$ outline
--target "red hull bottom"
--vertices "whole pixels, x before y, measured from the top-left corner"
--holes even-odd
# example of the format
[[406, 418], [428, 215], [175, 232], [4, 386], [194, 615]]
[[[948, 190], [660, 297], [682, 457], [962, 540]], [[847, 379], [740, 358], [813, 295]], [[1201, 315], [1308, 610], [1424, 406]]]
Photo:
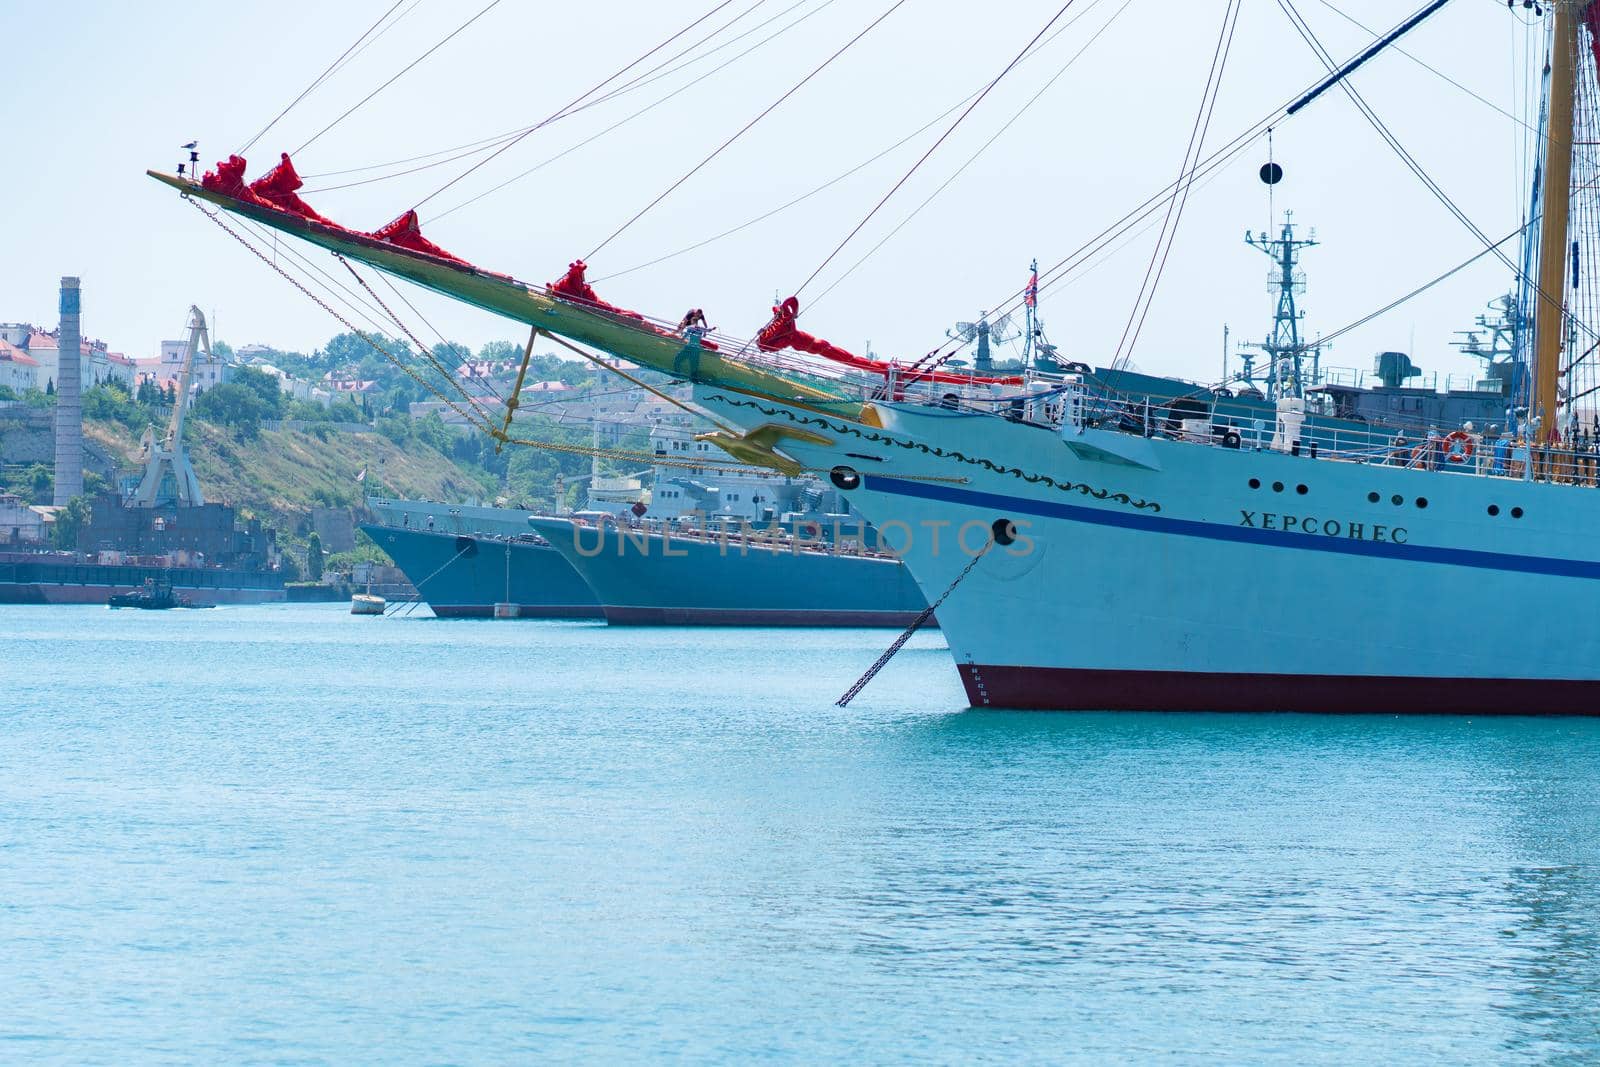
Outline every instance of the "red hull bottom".
[[1600, 715], [1600, 681], [1473, 678], [1387, 677], [1102, 670], [980, 665], [960, 664], [960, 672], [971, 706], [1030, 710], [1264, 712], [1489, 715]]
[[[517, 605], [515, 618], [532, 619], [597, 619], [602, 617], [601, 609], [596, 605]], [[436, 605], [428, 604], [429, 608], [440, 618], [494, 618], [494, 605]]]
[[[667, 626], [688, 625], [777, 627], [908, 627], [920, 613], [912, 612], [674, 608], [622, 607], [606, 605], [604, 611], [607, 621], [614, 625], [652, 625]], [[931, 620], [927, 628], [934, 628]]]

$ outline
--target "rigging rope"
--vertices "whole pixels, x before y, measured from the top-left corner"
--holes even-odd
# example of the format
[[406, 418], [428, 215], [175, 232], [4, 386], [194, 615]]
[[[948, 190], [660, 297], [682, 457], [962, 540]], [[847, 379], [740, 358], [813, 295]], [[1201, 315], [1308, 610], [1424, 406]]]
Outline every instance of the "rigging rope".
[[1200, 105], [1180, 169], [1175, 195], [1168, 200], [1165, 218], [1133, 308], [1117, 347], [1112, 369], [1119, 369], [1130, 360], [1164, 272], [1178, 229], [1213, 116], [1242, 6], [1239, 0], [1229, 0]]
[[482, 409], [479, 399], [470, 395], [457, 379], [452, 369], [445, 366], [429, 347], [421, 342], [409, 328], [376, 293], [366, 281], [340, 253], [334, 253], [335, 258], [343, 265], [362, 287], [378, 304], [393, 322], [418, 349], [420, 353], [441, 377], [450, 382], [463, 399], [481, 413], [486, 424], [490, 422], [489, 413]]
[[878, 658], [868, 669], [834, 704], [838, 707], [846, 707], [854, 700], [910, 639], [934, 614], [973, 570], [995, 543], [992, 535], [980, 551], [975, 554], [956, 578], [937, 600], [932, 603], [917, 616], [910, 625]]
[[[1551, 295], [1545, 292], [1537, 279], [1526, 277], [1520, 265], [1513, 262], [1465, 213], [1409, 152], [1348, 80], [1342, 80], [1338, 84], [1379, 135], [1435, 198], [1475, 237], [1504, 264], [1544, 299], [1559, 307], [1564, 306], [1560, 294]], [[1278, 0], [1278, 4], [1320, 61], [1333, 72], [1339, 68], [1290, 0]], [[1591, 338], [1600, 338], [1600, 333], [1570, 311], [1564, 310], [1565, 318], [1581, 329]]]
[[[502, 182], [433, 216], [433, 221], [438, 221], [491, 195], [517, 182], [642, 116], [711, 78], [729, 66], [758, 50], [833, 4], [837, 0], [825, 0], [822, 4], [703, 74], [585, 139]], [[617, 94], [613, 93], [592, 103], [601, 103]]]
[[420, 207], [519, 143], [533, 132], [554, 121], [614, 80], [730, 4], [733, 0], [722, 0], [708, 11], [649, 50], [583, 93], [539, 123], [523, 131], [483, 159], [478, 161], [415, 204], [413, 210]]
[[[827, 190], [902, 147], [958, 110], [979, 92], [981, 88], [961, 99], [904, 137], [842, 173], [801, 195], [752, 219], [675, 251], [628, 268], [595, 278], [594, 283], [604, 282], [651, 267], [694, 251], [767, 220]], [[1090, 0], [1088, 7], [1035, 49], [1025, 58], [1030, 58], [1102, 1]], [[1123, 0], [1123, 10], [1131, 0]]]
[[[1395, 44], [1389, 44], [1388, 49], [1408, 59], [1425, 70], [1533, 134], [1538, 134], [1537, 128], [1511, 112], [1505, 109], [1411, 53]], [[1376, 40], [1393, 35], [1394, 30], [1388, 35], [1380, 35], [1328, 0], [1316, 1]]]
[[604, 240], [584, 258], [591, 259], [674, 191], [814, 78], [903, 5], [907, 0], [896, 0], [891, 6], [759, 114], [697, 164]]
[[732, 433], [738, 431], [704, 411], [693, 407], [623, 370], [618, 366], [607, 363], [564, 338], [540, 329], [543, 335], [592, 364], [613, 373], [636, 386], [693, 416], [708, 421], [719, 429]]
[[232, 228], [215, 213], [208, 211], [197, 201], [185, 196], [186, 200], [285, 280], [333, 317], [380, 355], [454, 411], [468, 424], [483, 430], [488, 429], [490, 424], [479, 412], [475, 403], [471, 413], [463, 409], [430, 382], [423, 378], [390, 352], [352, 324], [348, 319], [306, 287]]
[[[394, 178], [429, 169], [477, 154], [537, 127], [537, 123], [533, 125], [521, 125], [508, 131], [441, 149], [389, 161], [303, 175], [307, 180], [342, 176], [398, 167], [427, 160], [433, 160], [417, 167], [334, 186], [326, 186], [308, 191], [314, 192], [351, 187]], [[798, 0], [787, 8], [704, 53], [667, 70], [662, 69], [718, 35], [768, 0], [758, 0], [752, 7], [649, 70], [594, 99], [562, 112], [558, 117], [566, 119], [632, 91], [660, 80], [700, 62], [762, 28], [810, 0]], [[825, 0], [824, 8], [835, 1]]]
[[1025, 56], [1073, 4], [1076, 0], [1067, 0], [1020, 52], [999, 72], [957, 118], [856, 225], [838, 245], [794, 292], [796, 296], [805, 290], [827, 266], [951, 135]]
[[912, 221], [952, 184], [1021, 118], [1076, 62], [1110, 27], [1129, 7], [1131, 0], [1123, 0], [1121, 6], [1090, 38], [1030, 99], [940, 185], [901, 221], [816, 297], [811, 300], [809, 305], [812, 309], [848, 278]]
[[394, 4], [336, 59], [326, 68], [298, 95], [254, 136], [240, 148], [236, 154], [243, 155], [308, 95], [326, 80], [370, 35], [400, 7], [406, 0], [397, 0]]
[[456, 29], [436, 43], [334, 120], [294, 151], [293, 155], [298, 155], [349, 116], [418, 65], [500, 3], [502, 0], [491, 0], [488, 4]]
[[[1042, 291], [1077, 270], [1151, 215], [1161, 210], [1168, 198], [1176, 194], [1179, 184], [1173, 181], [1039, 274], [1038, 290]], [[1318, 78], [1248, 127], [1204, 159], [1195, 172], [1196, 177], [1208, 175], [1229, 164], [1256, 139], [1284, 118], [1288, 107], [1323, 80]], [[1014, 290], [1003, 300], [993, 302], [996, 315], [1015, 309], [1028, 290], [1026, 286]], [[942, 351], [948, 342], [941, 342], [930, 355]]]

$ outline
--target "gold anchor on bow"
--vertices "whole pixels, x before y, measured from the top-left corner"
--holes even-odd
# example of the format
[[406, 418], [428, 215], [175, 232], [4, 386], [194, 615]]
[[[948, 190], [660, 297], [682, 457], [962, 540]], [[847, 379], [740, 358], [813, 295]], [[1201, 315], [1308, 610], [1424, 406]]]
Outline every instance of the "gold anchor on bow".
[[829, 446], [834, 443], [832, 439], [810, 431], [771, 423], [767, 423], [743, 434], [726, 429], [695, 435], [694, 440], [712, 443], [737, 460], [753, 465], [774, 469], [788, 476], [797, 476], [804, 470], [801, 463], [775, 449], [785, 439], [821, 446]]

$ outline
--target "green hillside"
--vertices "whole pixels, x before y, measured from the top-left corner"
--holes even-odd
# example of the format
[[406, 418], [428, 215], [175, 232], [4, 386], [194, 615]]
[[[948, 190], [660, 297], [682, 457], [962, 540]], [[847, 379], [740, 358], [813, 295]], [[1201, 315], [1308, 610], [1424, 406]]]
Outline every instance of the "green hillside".
[[[242, 441], [225, 428], [198, 419], [189, 421], [185, 429], [185, 445], [207, 499], [234, 504], [293, 538], [314, 506], [357, 506], [369, 493], [454, 501], [491, 495], [495, 489], [432, 447], [412, 440], [403, 448], [379, 433], [324, 429], [261, 430], [256, 437]], [[139, 453], [138, 436], [120, 423], [88, 419], [85, 434], [136, 466]], [[368, 473], [364, 482], [356, 481], [363, 469]]]

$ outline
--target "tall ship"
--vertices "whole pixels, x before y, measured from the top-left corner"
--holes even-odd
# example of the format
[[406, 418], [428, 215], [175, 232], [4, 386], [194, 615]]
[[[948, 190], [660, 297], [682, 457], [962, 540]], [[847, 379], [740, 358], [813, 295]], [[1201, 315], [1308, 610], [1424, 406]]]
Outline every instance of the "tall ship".
[[[1600, 5], [1556, 0], [1524, 13], [1543, 22], [1547, 46], [1530, 206], [1515, 231], [1523, 252], [1513, 261], [1494, 240], [1442, 279], [1487, 254], [1499, 255], [1516, 277], [1514, 334], [1505, 375], [1488, 377], [1501, 424], [1453, 423], [1459, 404], [1375, 417], [1410, 377], [1399, 360], [1380, 361], [1381, 392], [1357, 384], [1309, 396], [1303, 340], [1270, 349], [1264, 415], [1234, 413], [1245, 392], [1196, 386], [1180, 397], [1121, 392], [1101, 374], [1036, 359], [1018, 375], [957, 370], [935, 353], [909, 364], [856, 356], [797, 328], [798, 299], [783, 300], [756, 338], [713, 336], [689, 323], [647, 318], [603, 301], [585, 279], [582, 260], [549, 285], [533, 285], [474, 266], [422, 238], [414, 211], [370, 234], [330, 223], [284, 190], [281, 170], [245, 186], [238, 156], [201, 180], [155, 175], [190, 197], [571, 342], [688, 380], [714, 428], [701, 435], [739, 463], [825, 475], [903, 558], [940, 621], [972, 705], [1048, 709], [1279, 710], [1326, 712], [1600, 713], [1600, 622], [1586, 609], [1600, 573], [1600, 548], [1589, 534], [1600, 515], [1592, 421], [1596, 306], [1585, 251], [1600, 245], [1594, 126], [1600, 110]], [[1267, 119], [1286, 122], [1445, 5], [1436, 0]], [[1164, 196], [1169, 221], [1202, 173], [1193, 141], [1181, 175]]]

